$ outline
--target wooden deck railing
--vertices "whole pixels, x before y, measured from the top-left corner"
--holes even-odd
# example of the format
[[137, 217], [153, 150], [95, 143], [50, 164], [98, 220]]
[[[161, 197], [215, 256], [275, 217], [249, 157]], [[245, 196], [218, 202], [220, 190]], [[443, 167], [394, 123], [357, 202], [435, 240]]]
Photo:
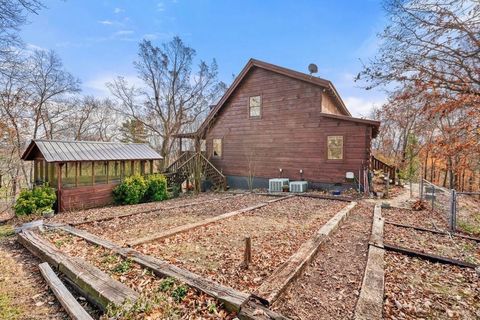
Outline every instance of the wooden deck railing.
[[389, 165], [382, 161], [376, 158], [372, 155], [370, 161], [370, 166], [372, 170], [381, 170], [386, 174], [388, 174], [389, 178], [392, 179], [392, 183], [395, 184], [396, 178], [396, 168], [393, 166]]

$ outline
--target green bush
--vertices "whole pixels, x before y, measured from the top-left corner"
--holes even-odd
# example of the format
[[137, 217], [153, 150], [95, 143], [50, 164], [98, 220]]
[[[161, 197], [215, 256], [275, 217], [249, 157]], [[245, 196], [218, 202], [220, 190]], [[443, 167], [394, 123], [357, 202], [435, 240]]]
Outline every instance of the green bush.
[[146, 182], [143, 176], [138, 175], [134, 175], [124, 179], [122, 183], [117, 186], [113, 191], [114, 201], [119, 204], [138, 204], [144, 197], [148, 187]]
[[47, 186], [41, 186], [39, 187], [35, 187], [32, 189], [28, 189], [22, 190], [18, 198], [14, 207], [15, 212], [17, 216], [28, 215], [34, 213], [38, 213], [47, 210], [52, 210], [54, 204], [56, 200], [56, 194], [54, 189]]
[[145, 194], [145, 202], [154, 201], [162, 201], [168, 199], [167, 192], [167, 181], [164, 175], [159, 174], [155, 174], [147, 177], [146, 181], [147, 183], [147, 190]]

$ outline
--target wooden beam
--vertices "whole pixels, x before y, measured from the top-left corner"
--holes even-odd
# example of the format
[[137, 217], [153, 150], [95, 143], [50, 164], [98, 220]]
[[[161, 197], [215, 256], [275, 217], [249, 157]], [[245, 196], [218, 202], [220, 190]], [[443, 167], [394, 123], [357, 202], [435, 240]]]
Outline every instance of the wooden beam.
[[129, 217], [141, 214], [145, 214], [154, 212], [162, 210], [162, 211], [167, 210], [176, 209], [193, 206], [195, 205], [224, 200], [230, 198], [234, 197], [226, 197], [224, 198], [217, 198], [201, 201], [194, 202], [190, 203], [177, 205], [163, 208], [158, 208], [141, 211], [126, 213], [121, 214], [109, 217], [104, 217], [96, 218], [78, 222], [70, 223], [70, 225], [75, 226], [95, 222], [101, 222], [119, 218]]
[[339, 201], [350, 202], [354, 201], [354, 199], [352, 198], [340, 196], [334, 196], [315, 194], [306, 194], [299, 193], [297, 196], [320, 199], [335, 200]]
[[57, 206], [58, 212], [62, 212], [63, 211], [62, 202], [62, 163], [57, 163], [56, 171], [57, 173]]
[[93, 187], [95, 184], [95, 162], [92, 161], [91, 164], [91, 181]]
[[381, 207], [378, 203], [374, 209], [374, 213], [372, 229], [366, 266], [359, 298], [357, 302], [354, 319], [359, 320], [379, 320], [383, 319], [382, 315], [383, 311], [384, 285], [384, 262], [383, 235], [384, 219], [381, 215]]
[[[226, 213], [210, 218], [197, 222], [179, 226], [167, 230], [163, 230], [157, 233], [150, 235], [134, 240], [128, 241], [127, 245], [131, 247], [142, 244], [154, 241], [173, 236], [174, 235], [192, 230], [196, 228], [208, 225], [217, 222], [221, 220], [227, 219], [240, 214], [260, 208], [268, 205], [270, 203], [264, 202], [248, 207]], [[287, 195], [286, 197], [275, 199], [277, 201], [283, 200], [292, 197]]]
[[131, 162], [131, 170], [130, 175], [134, 175], [135, 173], [135, 162], [133, 159]]
[[75, 187], [78, 187], [79, 177], [79, 162], [75, 162]]
[[154, 167], [153, 169], [154, 163], [154, 161], [152, 160], [149, 161], [150, 167], [150, 174], [153, 174], [154, 172]]
[[106, 163], [106, 183], [109, 184], [109, 173], [110, 169], [109, 166], [110, 162], [108, 160]]
[[420, 258], [434, 262], [459, 266], [459, 267], [463, 267], [475, 269], [480, 266], [475, 264], [463, 261], [437, 255], [425, 253], [423, 252], [408, 248], [396, 246], [391, 244], [386, 244], [385, 242], [384, 247], [387, 250], [396, 252], [404, 254], [413, 257]]
[[320, 246], [327, 238], [331, 234], [337, 229], [357, 203], [355, 202], [351, 202], [341, 210], [324, 225], [320, 228], [314, 236], [303, 244], [289, 259], [278, 267], [262, 284], [256, 291], [256, 295], [260, 296], [271, 305], [288, 288], [289, 284], [301, 274], [306, 266], [315, 256]]
[[78, 302], [54, 272], [48, 263], [44, 262], [38, 266], [42, 275], [50, 288], [61, 304], [71, 319], [76, 320], [94, 320], [93, 319]]
[[18, 241], [28, 249], [32, 253], [42, 260], [47, 262], [52, 266], [57, 269], [73, 282], [81, 292], [89, 301], [98, 306], [101, 310], [105, 311], [109, 305], [120, 306], [128, 301], [133, 302], [137, 300], [139, 296], [137, 293], [125, 285], [113, 279], [108, 275], [97, 268], [87, 263], [83, 259], [69, 257], [57, 249], [49, 242], [31, 230], [27, 230], [18, 234]]

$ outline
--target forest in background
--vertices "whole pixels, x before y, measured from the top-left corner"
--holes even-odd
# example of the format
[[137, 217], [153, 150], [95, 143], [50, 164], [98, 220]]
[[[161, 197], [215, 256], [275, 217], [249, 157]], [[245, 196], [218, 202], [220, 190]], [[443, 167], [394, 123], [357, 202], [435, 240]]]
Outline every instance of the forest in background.
[[361, 83], [366, 84], [366, 89], [382, 88], [388, 91], [388, 102], [381, 107], [373, 111], [373, 117], [382, 122], [380, 133], [375, 142], [374, 148], [378, 157], [399, 167], [402, 176], [407, 179], [422, 177], [442, 186], [459, 190], [476, 191], [480, 190], [480, 2], [472, 0], [388, 0], [383, 3], [388, 23], [383, 32], [379, 34], [380, 47], [376, 56], [365, 64], [357, 79]]

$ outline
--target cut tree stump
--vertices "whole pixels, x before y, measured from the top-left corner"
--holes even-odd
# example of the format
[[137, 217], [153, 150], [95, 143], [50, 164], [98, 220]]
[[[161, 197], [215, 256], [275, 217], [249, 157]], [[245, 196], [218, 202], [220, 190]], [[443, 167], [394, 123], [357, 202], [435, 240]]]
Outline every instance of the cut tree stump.
[[94, 320], [93, 319], [78, 302], [54, 272], [48, 263], [45, 262], [38, 265], [41, 273], [48, 285], [63, 307], [72, 320], [77, 320]]
[[216, 222], [222, 220], [227, 219], [240, 214], [258, 209], [262, 207], [266, 206], [271, 203], [284, 200], [292, 197], [292, 195], [291, 195], [271, 200], [264, 202], [248, 207], [223, 214], [210, 218], [197, 222], [183, 225], [176, 227], [137, 239], [127, 242], [127, 245], [131, 247], [142, 244], [170, 237], [174, 235], [192, 230], [196, 228], [208, 225]]
[[78, 258], [73, 258], [66, 255], [58, 250], [49, 242], [30, 230], [25, 230], [18, 234], [18, 241], [23, 245], [31, 252], [42, 260], [47, 262], [52, 266], [56, 268], [75, 284], [75, 285], [87, 299], [98, 307], [104, 312], [109, 305], [120, 306], [127, 302], [132, 302], [136, 301], [139, 295], [127, 286], [113, 279], [108, 275], [97, 268]]
[[279, 297], [287, 288], [292, 281], [299, 276], [307, 264], [313, 259], [319, 248], [326, 238], [336, 230], [351, 210], [358, 203], [354, 202], [351, 202], [319, 229], [315, 235], [301, 246], [298, 251], [293, 254], [289, 259], [275, 270], [257, 290], [256, 294], [264, 299], [270, 305], [279, 298]]
[[378, 320], [382, 319], [384, 290], [384, 262], [383, 235], [384, 219], [381, 215], [381, 207], [378, 203], [374, 209], [374, 214], [372, 228], [372, 232], [369, 246], [367, 262], [361, 288], [360, 295], [357, 302], [355, 312], [355, 319], [360, 320]]

